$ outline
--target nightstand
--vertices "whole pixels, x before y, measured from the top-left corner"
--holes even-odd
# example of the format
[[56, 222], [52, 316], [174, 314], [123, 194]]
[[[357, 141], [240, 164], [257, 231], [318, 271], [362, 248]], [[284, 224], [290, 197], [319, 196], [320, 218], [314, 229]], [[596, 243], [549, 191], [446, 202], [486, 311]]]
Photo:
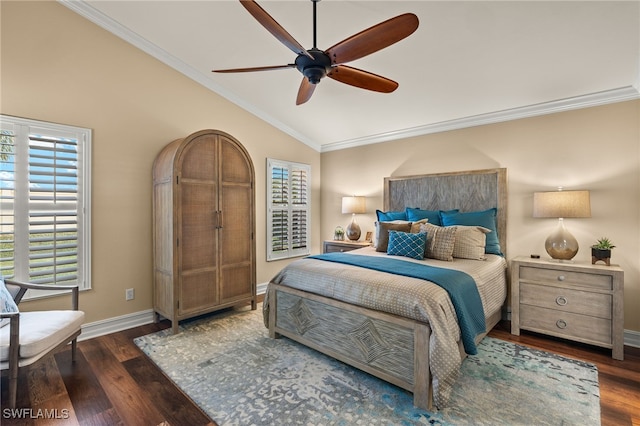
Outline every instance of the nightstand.
[[518, 336], [521, 330], [527, 330], [612, 349], [612, 355], [614, 359], [622, 360], [624, 355], [623, 328], [623, 291], [624, 271], [617, 265], [606, 266], [583, 263], [563, 263], [525, 257], [516, 257], [511, 263], [512, 308], [511, 333]]
[[340, 252], [346, 252], [357, 249], [365, 247], [372, 245], [370, 242], [360, 242], [332, 240], [324, 240], [323, 253]]

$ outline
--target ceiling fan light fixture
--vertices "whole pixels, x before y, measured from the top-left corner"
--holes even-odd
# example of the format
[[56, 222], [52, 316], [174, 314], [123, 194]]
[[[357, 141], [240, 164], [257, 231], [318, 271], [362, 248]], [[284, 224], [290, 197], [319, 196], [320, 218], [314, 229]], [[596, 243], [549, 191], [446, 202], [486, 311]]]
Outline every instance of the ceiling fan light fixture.
[[307, 51], [314, 59], [310, 59], [308, 56], [302, 55], [298, 56], [295, 61], [296, 68], [308, 79], [311, 84], [318, 84], [322, 78], [324, 78], [331, 69], [331, 59], [323, 51], [314, 48]]
[[318, 84], [322, 78], [326, 75], [326, 71], [323, 67], [311, 66], [303, 69], [303, 75], [308, 79], [311, 84]]
[[261, 71], [291, 68], [295, 67], [304, 77], [301, 84], [296, 101], [296, 106], [307, 102], [313, 93], [315, 86], [326, 76], [339, 82], [363, 89], [384, 93], [391, 93], [398, 87], [398, 83], [385, 77], [344, 65], [347, 62], [356, 60], [385, 48], [407, 37], [417, 29], [419, 24], [418, 17], [411, 13], [406, 13], [387, 20], [364, 30], [340, 42], [324, 51], [316, 48], [316, 7], [318, 0], [311, 0], [313, 4], [313, 48], [307, 50], [301, 45], [254, 0], [239, 0], [242, 5], [258, 22], [284, 45], [296, 54], [295, 64], [275, 66], [214, 70], [221, 73], [238, 72]]

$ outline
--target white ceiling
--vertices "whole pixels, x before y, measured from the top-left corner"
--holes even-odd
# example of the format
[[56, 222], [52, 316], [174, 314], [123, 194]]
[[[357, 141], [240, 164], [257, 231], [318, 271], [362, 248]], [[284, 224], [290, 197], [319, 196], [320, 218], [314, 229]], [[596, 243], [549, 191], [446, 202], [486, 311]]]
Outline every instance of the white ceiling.
[[[400, 87], [392, 94], [382, 94], [352, 87], [327, 78], [321, 81], [309, 102], [296, 107], [295, 100], [302, 76], [296, 69], [236, 74], [211, 73], [212, 69], [292, 64], [296, 55], [274, 38], [235, 0], [165, 1], [80, 1], [58, 0], [65, 5], [315, 149], [325, 151], [405, 137], [600, 104], [640, 98], [640, 1], [584, 1], [362, 1], [324, 0], [318, 3], [317, 48], [325, 49], [362, 30], [399, 14], [411, 12], [418, 16], [421, 25], [414, 34], [394, 45], [348, 64], [396, 80]], [[312, 2], [308, 0], [282, 1], [262, 1], [257, 2], [304, 47], [313, 46]]]

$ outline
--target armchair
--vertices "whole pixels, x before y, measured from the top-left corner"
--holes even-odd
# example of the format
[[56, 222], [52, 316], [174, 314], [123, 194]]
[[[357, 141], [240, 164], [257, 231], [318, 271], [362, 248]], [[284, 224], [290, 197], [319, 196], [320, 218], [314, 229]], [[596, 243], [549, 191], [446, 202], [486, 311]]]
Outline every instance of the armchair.
[[[78, 310], [78, 286], [52, 286], [21, 282], [7, 279], [3, 284], [0, 279], [0, 292], [7, 298], [12, 297], [13, 301], [4, 299], [2, 305], [0, 336], [0, 370], [9, 370], [9, 396], [8, 407], [15, 408], [17, 395], [18, 373], [20, 367], [24, 367], [32, 364], [49, 354], [64, 347], [71, 341], [72, 362], [75, 362], [77, 339], [81, 332], [81, 326], [84, 321], [84, 312]], [[25, 293], [29, 289], [40, 290], [71, 291], [72, 310], [60, 310], [25, 312], [18, 312], [17, 306]], [[5, 306], [14, 306], [15, 309], [5, 308]], [[5, 318], [10, 320], [5, 324]], [[17, 312], [6, 312], [13, 310]]]

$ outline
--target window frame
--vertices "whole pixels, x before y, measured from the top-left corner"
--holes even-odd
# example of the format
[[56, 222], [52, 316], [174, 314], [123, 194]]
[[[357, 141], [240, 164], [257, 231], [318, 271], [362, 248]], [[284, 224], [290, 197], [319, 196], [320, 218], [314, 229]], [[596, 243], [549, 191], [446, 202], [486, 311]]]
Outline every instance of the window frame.
[[[309, 255], [311, 251], [311, 168], [309, 164], [267, 158], [267, 177], [266, 181], [267, 211], [267, 261], [272, 261]], [[293, 194], [295, 172], [301, 171], [306, 179], [304, 185], [300, 190], [303, 194], [305, 203], [289, 203], [291, 196], [288, 192], [286, 196], [286, 203], [274, 203], [274, 184], [278, 183], [274, 177], [275, 168], [287, 170], [287, 187]], [[274, 246], [274, 217], [276, 211], [286, 213], [286, 226], [287, 234], [286, 249], [275, 251]], [[303, 235], [293, 232], [296, 225], [305, 227]], [[303, 247], [295, 247], [296, 236], [305, 242]], [[304, 212], [304, 218], [300, 217], [300, 212]]]
[[[29, 236], [35, 227], [41, 229], [47, 224], [35, 224], [33, 219], [38, 213], [45, 218], [53, 214], [55, 218], [55, 229], [60, 226], [67, 228], [77, 236], [72, 240], [78, 244], [71, 262], [77, 272], [73, 281], [61, 280], [58, 285], [77, 284], [80, 290], [91, 290], [91, 157], [92, 133], [91, 129], [5, 115], [0, 115], [0, 130], [13, 132], [13, 189], [11, 197], [6, 191], [11, 185], [0, 185], [1, 203], [14, 202], [6, 210], [13, 215], [13, 274], [5, 277], [23, 281], [56, 285], [56, 278], [39, 280], [30, 276], [30, 257], [34, 257], [34, 251], [30, 249]], [[51, 156], [76, 165], [77, 175], [66, 184], [64, 173], [60, 172], [65, 167], [57, 164], [52, 167], [53, 172], [40, 171], [45, 180], [50, 177], [53, 186], [57, 188], [73, 187], [72, 194], [76, 194], [76, 200], [69, 196], [69, 190], [55, 189], [47, 191], [50, 195], [36, 201], [36, 194], [29, 189], [37, 178], [36, 152], [49, 149]], [[39, 291], [35, 293], [28, 291], [23, 300], [46, 297], [60, 292]], [[70, 257], [60, 248], [61, 254], [55, 254], [55, 264], [61, 266], [64, 262], [63, 257]], [[52, 146], [33, 148], [40, 137]], [[77, 144], [77, 153], [69, 154], [68, 145]], [[70, 220], [58, 220], [58, 215], [63, 212]], [[45, 155], [43, 163], [46, 168], [48, 159]], [[4, 229], [0, 229], [2, 234], [10, 233]], [[55, 251], [59, 250], [57, 238]], [[11, 226], [8, 222], [1, 226]]]

